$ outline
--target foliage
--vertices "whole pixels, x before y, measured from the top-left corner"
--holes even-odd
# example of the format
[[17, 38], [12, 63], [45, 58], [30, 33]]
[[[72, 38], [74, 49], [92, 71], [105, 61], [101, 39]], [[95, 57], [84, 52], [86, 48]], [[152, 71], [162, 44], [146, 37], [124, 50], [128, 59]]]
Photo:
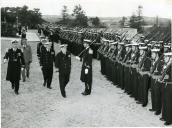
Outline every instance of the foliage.
[[32, 9], [34, 10], [29, 10], [27, 5], [26, 7], [25, 5], [22, 7], [2, 7], [1, 10], [1, 21], [6, 24], [10, 24], [16, 26], [22, 25], [23, 26], [28, 26], [30, 28], [36, 28], [38, 24], [41, 24], [43, 22], [42, 17], [42, 16], [39, 9], [38, 8]]

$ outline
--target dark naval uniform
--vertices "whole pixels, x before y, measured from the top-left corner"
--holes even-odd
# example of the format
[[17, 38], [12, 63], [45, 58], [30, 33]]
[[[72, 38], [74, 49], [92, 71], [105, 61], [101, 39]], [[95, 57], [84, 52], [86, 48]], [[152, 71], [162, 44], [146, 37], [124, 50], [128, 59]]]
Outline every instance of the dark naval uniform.
[[55, 60], [55, 51], [51, 49], [49, 50], [48, 50], [44, 47], [42, 47], [41, 50], [40, 62], [40, 66], [42, 66], [42, 70], [44, 79], [44, 84], [42, 85], [46, 86], [47, 84], [47, 88], [50, 88], [51, 90], [51, 85], [53, 74], [53, 63]]
[[89, 48], [85, 50], [81, 56], [81, 59], [83, 59], [83, 62], [81, 72], [80, 80], [85, 83], [85, 93], [87, 94], [91, 94], [92, 86], [92, 58], [93, 52], [91, 48]]
[[167, 65], [165, 65], [163, 70], [162, 75], [160, 79], [160, 81], [162, 88], [162, 118], [165, 122], [166, 120], [165, 125], [169, 125], [172, 124], [172, 98], [171, 100], [172, 94], [172, 62], [171, 62]]
[[67, 52], [65, 55], [62, 51], [58, 53], [55, 58], [55, 65], [57, 69], [58, 67], [59, 71], [59, 80], [61, 93], [63, 97], [67, 97], [66, 96], [65, 88], [67, 84], [69, 81], [71, 69], [71, 56], [70, 52]]
[[24, 59], [22, 51], [19, 49], [14, 50], [14, 49], [11, 48], [10, 50], [9, 48], [4, 57], [4, 59], [8, 59], [9, 60], [8, 63], [7, 73], [6, 80], [11, 82], [13, 90], [14, 89], [15, 89], [15, 93], [18, 94], [19, 87], [19, 83], [21, 76], [21, 67], [24, 67], [25, 63], [24, 64]]

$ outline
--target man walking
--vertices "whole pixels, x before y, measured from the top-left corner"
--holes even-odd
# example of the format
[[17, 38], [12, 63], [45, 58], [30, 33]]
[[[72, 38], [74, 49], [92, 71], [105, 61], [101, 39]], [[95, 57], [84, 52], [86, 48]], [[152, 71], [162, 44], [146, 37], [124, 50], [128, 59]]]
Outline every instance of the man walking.
[[21, 39], [23, 40], [22, 43], [22, 49], [25, 63], [25, 67], [23, 71], [22, 72], [23, 83], [24, 81], [25, 83], [26, 77], [29, 78], [30, 72], [30, 65], [32, 61], [32, 51], [31, 46], [27, 44], [27, 39], [25, 38], [26, 39]]
[[55, 60], [55, 67], [59, 69], [59, 82], [60, 86], [61, 94], [65, 99], [66, 97], [66, 95], [65, 88], [68, 83], [70, 78], [71, 66], [71, 56], [70, 52], [67, 51], [67, 44], [62, 44], [61, 46], [60, 44], [61, 51], [56, 55]]
[[44, 80], [43, 86], [47, 86], [47, 88], [52, 89], [51, 86], [52, 79], [53, 75], [53, 63], [55, 59], [55, 50], [54, 52], [51, 48], [51, 46], [50, 42], [47, 42], [43, 45], [45, 46], [41, 48], [40, 65], [42, 69]]
[[12, 88], [13, 89], [14, 89], [15, 94], [18, 95], [19, 93], [18, 94], [19, 88], [19, 83], [21, 74], [21, 70], [23, 70], [24, 64], [24, 60], [22, 51], [18, 48], [18, 41], [14, 40], [16, 41], [12, 41], [12, 48], [8, 49], [8, 50], [5, 55], [4, 58], [4, 63], [7, 62], [8, 59], [8, 64], [7, 73], [6, 80], [11, 82]]

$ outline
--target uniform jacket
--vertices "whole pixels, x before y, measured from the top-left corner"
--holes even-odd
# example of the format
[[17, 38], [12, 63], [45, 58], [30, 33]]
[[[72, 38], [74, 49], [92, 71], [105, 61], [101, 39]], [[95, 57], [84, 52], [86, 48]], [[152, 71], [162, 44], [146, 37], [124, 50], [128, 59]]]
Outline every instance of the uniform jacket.
[[44, 68], [48, 68], [53, 67], [53, 63], [55, 60], [55, 51], [51, 49], [48, 51], [47, 50], [45, 47], [42, 47], [41, 49], [41, 53], [40, 56], [41, 54], [40, 59], [40, 65], [44, 67]]
[[20, 80], [20, 77], [21, 67], [24, 67], [25, 64], [23, 54], [21, 50], [19, 49], [18, 48], [15, 52], [12, 48], [10, 50], [9, 48], [4, 57], [4, 59], [8, 59], [8, 64], [7, 73], [6, 80], [12, 81], [19, 80]]
[[66, 51], [68, 52], [65, 54], [62, 53], [62, 51], [58, 53], [55, 58], [55, 67], [58, 68], [59, 68], [59, 74], [61, 75], [66, 74], [70, 74], [71, 70], [71, 56], [70, 52]]
[[[92, 49], [89, 48], [84, 52], [83, 53], [81, 56], [81, 57], [83, 60], [82, 68], [81, 71], [81, 75], [80, 79], [83, 83], [84, 82], [91, 84], [92, 82], [92, 56], [93, 52]], [[85, 74], [85, 69], [88, 69], [88, 74]]]
[[22, 46], [23, 55], [24, 57], [25, 63], [29, 63], [32, 62], [32, 50], [30, 45], [25, 45], [27, 46]]
[[43, 45], [40, 41], [37, 45], [37, 55], [40, 60], [41, 48]]

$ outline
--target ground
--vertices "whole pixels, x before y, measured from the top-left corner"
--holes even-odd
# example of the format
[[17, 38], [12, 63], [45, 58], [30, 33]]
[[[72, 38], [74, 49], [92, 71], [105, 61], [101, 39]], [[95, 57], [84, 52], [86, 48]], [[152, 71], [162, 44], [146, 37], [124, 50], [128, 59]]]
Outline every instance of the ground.
[[[42, 86], [43, 82], [43, 78], [36, 54], [36, 47], [38, 38], [36, 36], [35, 31], [28, 31], [29, 44], [31, 45], [33, 53], [33, 61], [31, 65], [31, 72], [30, 79], [25, 82], [20, 81], [20, 86], [19, 95], [15, 95], [11, 87], [10, 82], [5, 80], [6, 74], [7, 64], [1, 63], [1, 119], [1, 124], [2, 128], [41, 128], [75, 126], [79, 127], [94, 126], [137, 126], [163, 126], [163, 122], [159, 120], [160, 116], [156, 116], [151, 112], [147, 109], [151, 108], [151, 103], [149, 102], [148, 106], [144, 108], [140, 105], [136, 104], [135, 100], [124, 93], [121, 89], [117, 88], [100, 73], [100, 62], [97, 60], [93, 60], [93, 87], [92, 94], [88, 96], [82, 96], [81, 93], [84, 89], [84, 84], [80, 82], [80, 77], [81, 63], [72, 56], [72, 68], [70, 80], [66, 88], [67, 98], [62, 98], [60, 93], [58, 77], [58, 73], [54, 70], [54, 74], [52, 84], [52, 90], [48, 89]], [[5, 51], [10, 45], [10, 38], [1, 38], [1, 59], [3, 58]], [[60, 46], [56, 45], [56, 54], [59, 50], [59, 47]]]

